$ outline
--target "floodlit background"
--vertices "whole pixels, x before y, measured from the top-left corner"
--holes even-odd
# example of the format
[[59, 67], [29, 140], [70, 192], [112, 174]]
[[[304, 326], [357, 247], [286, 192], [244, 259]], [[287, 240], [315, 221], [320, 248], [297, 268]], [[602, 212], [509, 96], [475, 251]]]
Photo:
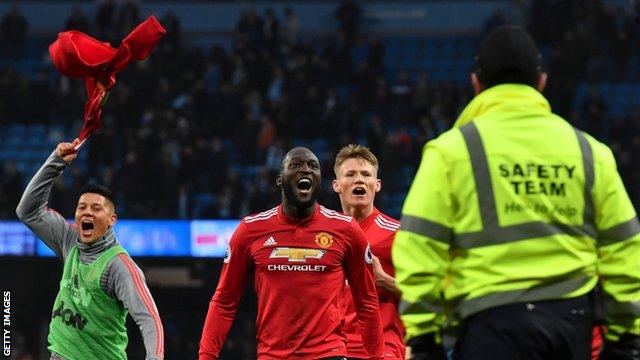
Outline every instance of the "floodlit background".
[[[116, 234], [144, 271], [165, 325], [167, 359], [194, 359], [208, 302], [216, 285], [226, 244], [240, 217], [275, 206], [280, 198], [273, 180], [284, 153], [293, 146], [306, 145], [321, 158], [324, 177], [321, 204], [339, 210], [339, 204], [330, 187], [334, 153], [349, 142], [367, 145], [380, 157], [383, 188], [375, 203], [382, 211], [397, 217], [419, 160], [423, 144], [449, 128], [473, 94], [468, 80], [477, 46], [486, 32], [504, 23], [525, 25], [539, 44], [550, 79], [545, 93], [554, 111], [613, 148], [624, 181], [637, 209], [640, 201], [640, 168], [634, 158], [640, 151], [640, 26], [628, 1], [324, 1], [25, 1], [0, 3], [0, 257], [0, 288], [12, 291], [12, 346], [14, 359], [47, 359], [46, 342], [48, 323], [62, 268], [61, 263], [15, 219], [15, 208], [28, 180], [60, 141], [70, 141], [78, 135], [86, 96], [83, 81], [62, 77], [49, 61], [47, 48], [61, 30], [76, 29], [117, 46], [122, 38], [149, 15], [155, 14], [168, 32], [150, 58], [122, 71], [103, 111], [103, 128], [84, 145], [79, 158], [56, 182], [50, 206], [72, 218], [79, 187], [88, 181], [104, 183], [115, 192], [120, 210]], [[226, 359], [255, 359], [255, 297], [249, 288], [224, 349]], [[130, 323], [130, 359], [142, 359], [144, 352], [137, 327]]]

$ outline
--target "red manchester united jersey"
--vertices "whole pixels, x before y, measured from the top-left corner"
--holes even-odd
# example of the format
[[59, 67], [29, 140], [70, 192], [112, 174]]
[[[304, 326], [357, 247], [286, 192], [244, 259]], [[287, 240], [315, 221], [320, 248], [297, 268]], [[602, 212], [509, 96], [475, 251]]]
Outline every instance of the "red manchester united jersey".
[[[374, 208], [374, 212], [360, 223], [366, 237], [370, 244], [374, 255], [378, 257], [385, 272], [394, 277], [394, 271], [391, 259], [391, 247], [395, 233], [400, 225], [398, 221], [381, 213], [378, 209]], [[379, 304], [384, 332], [384, 351], [385, 359], [405, 359], [404, 329], [397, 310], [399, 300], [392, 292], [378, 287]], [[342, 306], [345, 322], [344, 328], [347, 338], [347, 351], [348, 357], [357, 358], [367, 358], [357, 326], [356, 317], [356, 310], [348, 286], [344, 287], [342, 299]]]
[[340, 298], [346, 277], [353, 285], [351, 291], [358, 310], [359, 324], [366, 351], [373, 354], [372, 358], [382, 358], [383, 347], [381, 323], [375, 285], [370, 265], [373, 261], [369, 247], [362, 231], [353, 218], [317, 205], [313, 215], [303, 220], [288, 217], [282, 213], [281, 206], [262, 213], [244, 218], [231, 238], [218, 286], [210, 303], [200, 344], [200, 359], [216, 359], [221, 350], [236, 311], [241, 296], [250, 276], [253, 275], [258, 301], [257, 325], [258, 359], [316, 359], [325, 357], [346, 355], [345, 338], [341, 323]]

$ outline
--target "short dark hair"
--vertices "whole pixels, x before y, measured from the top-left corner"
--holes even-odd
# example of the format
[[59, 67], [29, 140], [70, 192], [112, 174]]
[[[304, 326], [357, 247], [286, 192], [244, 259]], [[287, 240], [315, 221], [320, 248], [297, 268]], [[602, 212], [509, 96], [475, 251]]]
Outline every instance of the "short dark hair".
[[79, 197], [86, 193], [93, 193], [101, 195], [107, 199], [113, 206], [115, 212], [116, 208], [116, 204], [115, 197], [112, 191], [103, 185], [93, 184], [86, 184], [80, 189], [79, 193]]
[[517, 26], [501, 26], [489, 33], [481, 45], [476, 58], [476, 72], [480, 81], [484, 86], [489, 87], [506, 83], [518, 83], [536, 87], [541, 70], [541, 56], [533, 39], [523, 27]]
[[281, 162], [279, 168], [279, 175], [280, 173], [281, 175], [284, 170], [284, 166], [285, 162], [290, 156], [294, 151], [302, 150], [310, 152], [313, 156], [317, 158], [317, 156], [309, 149], [303, 146], [298, 146], [291, 149], [286, 153]]

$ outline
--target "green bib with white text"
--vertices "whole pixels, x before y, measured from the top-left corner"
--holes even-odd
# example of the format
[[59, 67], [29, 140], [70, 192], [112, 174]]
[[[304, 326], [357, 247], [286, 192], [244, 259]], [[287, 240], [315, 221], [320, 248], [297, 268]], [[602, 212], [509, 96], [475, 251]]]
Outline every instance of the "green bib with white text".
[[71, 250], [65, 264], [58, 294], [54, 304], [48, 339], [49, 343], [48, 349], [70, 360], [81, 359], [121, 360], [126, 358], [126, 346], [128, 341], [125, 323], [127, 311], [120, 302], [104, 293], [100, 284], [101, 275], [113, 257], [126, 251], [118, 245], [107, 250], [90, 265], [82, 264], [79, 257], [79, 249], [75, 245]]

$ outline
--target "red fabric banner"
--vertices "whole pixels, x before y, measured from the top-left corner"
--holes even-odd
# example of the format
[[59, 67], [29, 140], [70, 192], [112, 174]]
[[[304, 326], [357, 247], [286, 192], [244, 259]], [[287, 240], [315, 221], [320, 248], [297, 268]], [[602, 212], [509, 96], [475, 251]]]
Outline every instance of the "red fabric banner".
[[109, 91], [113, 88], [116, 82], [116, 73], [125, 68], [130, 62], [143, 60], [148, 57], [166, 31], [153, 15], [139, 25], [125, 38], [117, 49], [111, 47], [109, 43], [99, 41], [81, 32], [73, 30], [59, 33], [57, 39], [49, 46], [49, 52], [54, 65], [64, 75], [77, 78], [84, 78], [88, 97], [84, 110], [84, 123], [79, 138], [82, 143], [90, 135], [101, 126], [101, 110]]

